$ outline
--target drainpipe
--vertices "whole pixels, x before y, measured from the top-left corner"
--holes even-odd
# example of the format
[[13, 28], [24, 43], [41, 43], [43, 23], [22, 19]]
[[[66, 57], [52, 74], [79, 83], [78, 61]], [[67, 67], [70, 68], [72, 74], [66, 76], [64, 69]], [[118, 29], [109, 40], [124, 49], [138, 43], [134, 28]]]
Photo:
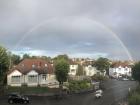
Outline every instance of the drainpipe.
[[39, 86], [39, 73], [37, 76], [37, 86]]

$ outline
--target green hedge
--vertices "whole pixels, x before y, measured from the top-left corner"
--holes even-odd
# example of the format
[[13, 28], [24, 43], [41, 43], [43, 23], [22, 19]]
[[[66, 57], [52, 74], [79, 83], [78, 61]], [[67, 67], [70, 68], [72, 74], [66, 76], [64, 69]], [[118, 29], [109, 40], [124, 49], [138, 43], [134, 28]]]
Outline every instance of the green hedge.
[[84, 80], [80, 81], [69, 81], [69, 90], [72, 91], [77, 91], [86, 89], [90, 89], [91, 87], [91, 86], [90, 82], [85, 81], [87, 80]]
[[50, 90], [46, 87], [27, 87], [21, 86], [23, 87], [9, 87], [5, 89], [5, 93], [7, 94], [12, 93], [16, 93], [29, 94], [37, 94], [48, 93], [49, 91]]
[[95, 74], [96, 75], [92, 76], [92, 80], [97, 81], [104, 81], [108, 79], [106, 76]]

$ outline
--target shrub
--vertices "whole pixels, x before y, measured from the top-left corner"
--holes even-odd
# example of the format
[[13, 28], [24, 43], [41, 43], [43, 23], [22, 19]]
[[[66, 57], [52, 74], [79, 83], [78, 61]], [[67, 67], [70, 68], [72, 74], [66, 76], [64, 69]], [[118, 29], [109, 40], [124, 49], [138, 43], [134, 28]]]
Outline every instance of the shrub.
[[93, 76], [92, 75], [92, 80], [97, 81], [103, 81], [107, 80], [107, 77], [102, 75], [96, 74]]
[[89, 82], [88, 82], [84, 80], [80, 81], [69, 81], [69, 90], [72, 91], [77, 91], [81, 90], [88, 89], [91, 87]]
[[138, 93], [134, 93], [130, 96], [129, 97], [128, 99], [129, 105], [140, 105], [140, 95]]

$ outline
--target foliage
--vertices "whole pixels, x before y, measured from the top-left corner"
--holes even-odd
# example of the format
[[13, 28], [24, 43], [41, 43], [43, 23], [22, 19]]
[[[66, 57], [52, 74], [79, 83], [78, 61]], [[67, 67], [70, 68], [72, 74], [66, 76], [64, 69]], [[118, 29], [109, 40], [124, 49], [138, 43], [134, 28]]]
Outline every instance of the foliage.
[[41, 56], [41, 59], [43, 59], [51, 63], [52, 63], [52, 58], [47, 56]]
[[98, 69], [96, 70], [100, 70], [102, 73], [104, 70], [108, 70], [110, 65], [109, 60], [107, 58], [103, 58], [101, 57], [97, 59], [93, 65], [94, 66]]
[[28, 87], [24, 86], [18, 87], [10, 87], [10, 86], [7, 88], [5, 88], [5, 92], [6, 94], [11, 93], [15, 93], [19, 92], [17, 93], [28, 94], [44, 94], [50, 92], [49, 88], [45, 87]]
[[12, 65], [17, 65], [21, 60], [21, 59], [19, 55], [12, 54], [11, 57]]
[[67, 81], [68, 74], [69, 68], [69, 64], [67, 63], [68, 62], [63, 59], [60, 59], [59, 61], [58, 59], [55, 65], [55, 72], [56, 78], [61, 86], [62, 83], [63, 85], [63, 82]]
[[59, 55], [53, 59], [54, 61], [55, 62], [56, 62], [61, 59], [62, 59], [68, 62], [69, 58], [66, 54], [62, 55]]
[[24, 54], [23, 57], [23, 59], [30, 58], [31, 58], [29, 54]]
[[132, 68], [132, 77], [140, 83], [140, 62], [139, 62], [135, 64]]
[[90, 87], [90, 82], [86, 81], [87, 80], [76, 81], [72, 80], [74, 81], [69, 81], [69, 90], [72, 91], [76, 91], [85, 89], [89, 89]]
[[0, 46], [0, 83], [3, 83], [6, 76], [6, 73], [9, 68], [10, 60], [9, 61], [9, 56], [6, 49]]
[[92, 80], [97, 81], [103, 81], [107, 80], [107, 77], [99, 74], [96, 74], [90, 78], [92, 78]]
[[133, 93], [130, 97], [129, 95], [128, 101], [129, 105], [140, 105], [140, 94], [139, 94], [135, 92], [136, 93]]
[[82, 66], [78, 64], [78, 69], [76, 73], [77, 76], [85, 75], [85, 71], [84, 71]]

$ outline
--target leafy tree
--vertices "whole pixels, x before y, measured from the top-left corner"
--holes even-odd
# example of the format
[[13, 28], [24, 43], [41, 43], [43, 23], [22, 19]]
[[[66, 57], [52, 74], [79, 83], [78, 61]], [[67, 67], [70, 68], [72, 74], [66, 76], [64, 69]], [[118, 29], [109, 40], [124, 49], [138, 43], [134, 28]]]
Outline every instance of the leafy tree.
[[63, 86], [63, 82], [66, 82], [67, 80], [69, 68], [69, 66], [68, 62], [63, 59], [61, 59], [57, 61], [55, 65], [55, 71], [56, 79], [58, 80], [60, 89], [62, 90]]
[[51, 63], [52, 63], [52, 58], [50, 57], [45, 56], [41, 56], [41, 58]]
[[23, 59], [30, 58], [31, 58], [29, 54], [24, 54], [23, 57]]
[[76, 73], [76, 75], [81, 76], [79, 75], [84, 75], [85, 72], [84, 71], [82, 66], [80, 65], [78, 65], [78, 69]]
[[19, 55], [12, 54], [11, 57], [12, 63], [13, 65], [17, 65], [20, 61], [21, 59]]
[[4, 80], [6, 77], [7, 70], [9, 69], [10, 59], [9, 61], [9, 56], [6, 49], [4, 47], [0, 46], [0, 83], [2, 83], [3, 85], [4, 81]]
[[132, 68], [132, 77], [139, 82], [140, 85], [140, 62], [136, 63]]
[[55, 60], [53, 61], [56, 61], [62, 59], [66, 60], [67, 62], [69, 59], [69, 57], [65, 54], [63, 55], [59, 55], [53, 59]]
[[109, 68], [110, 64], [108, 59], [107, 58], [103, 58], [101, 57], [97, 59], [93, 65], [94, 66], [99, 70], [102, 72], [105, 70], [107, 71]]

